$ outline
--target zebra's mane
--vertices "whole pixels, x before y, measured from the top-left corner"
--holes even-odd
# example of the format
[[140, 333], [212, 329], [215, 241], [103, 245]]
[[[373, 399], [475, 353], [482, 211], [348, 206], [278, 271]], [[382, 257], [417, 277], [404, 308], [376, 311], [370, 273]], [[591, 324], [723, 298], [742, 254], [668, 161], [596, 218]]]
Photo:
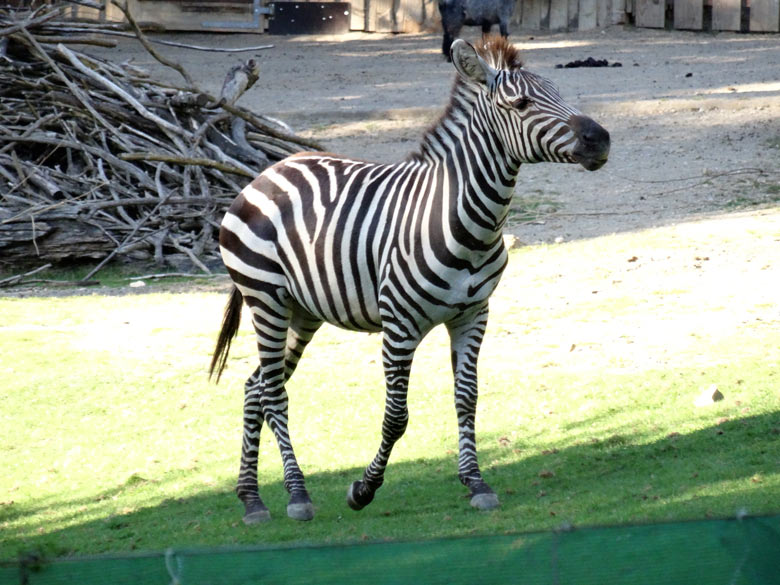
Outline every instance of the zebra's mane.
[[488, 64], [497, 69], [503, 69], [512, 71], [516, 71], [522, 68], [524, 64], [519, 50], [512, 45], [506, 38], [496, 35], [492, 35], [487, 37], [475, 47], [478, 53]]
[[[452, 88], [449, 102], [442, 114], [425, 132], [417, 149], [408, 156], [412, 159], [422, 159], [428, 153], [435, 149], [434, 143], [440, 142], [437, 136], [449, 120], [456, 121], [469, 113], [471, 104], [475, 101], [479, 90], [476, 85], [463, 79], [460, 75], [456, 74]], [[501, 36], [491, 35], [475, 45], [476, 52], [492, 67], [500, 70], [519, 71], [524, 64], [519, 50]]]

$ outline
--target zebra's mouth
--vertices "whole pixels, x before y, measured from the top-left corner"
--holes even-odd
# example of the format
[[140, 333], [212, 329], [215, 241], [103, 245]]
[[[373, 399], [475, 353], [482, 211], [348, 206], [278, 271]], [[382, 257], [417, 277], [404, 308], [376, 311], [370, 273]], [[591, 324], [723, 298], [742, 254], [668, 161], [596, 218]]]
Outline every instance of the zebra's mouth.
[[594, 171], [600, 169], [608, 160], [608, 153], [604, 153], [597, 156], [591, 156], [574, 154], [574, 157], [576, 162], [589, 171]]
[[572, 153], [574, 160], [590, 171], [594, 171], [602, 167], [607, 161], [610, 148], [610, 136], [608, 131], [587, 116], [577, 115], [570, 118], [570, 123], [577, 137], [577, 143]]

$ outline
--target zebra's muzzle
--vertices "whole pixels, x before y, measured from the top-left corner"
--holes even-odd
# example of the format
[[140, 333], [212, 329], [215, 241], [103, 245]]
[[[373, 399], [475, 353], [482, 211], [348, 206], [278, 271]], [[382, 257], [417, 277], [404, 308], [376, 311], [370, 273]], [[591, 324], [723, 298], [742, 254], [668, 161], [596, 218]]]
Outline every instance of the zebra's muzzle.
[[607, 162], [610, 148], [610, 136], [607, 130], [590, 118], [580, 115], [571, 117], [569, 122], [576, 135], [577, 142], [572, 152], [573, 159], [589, 171], [594, 171], [600, 168]]

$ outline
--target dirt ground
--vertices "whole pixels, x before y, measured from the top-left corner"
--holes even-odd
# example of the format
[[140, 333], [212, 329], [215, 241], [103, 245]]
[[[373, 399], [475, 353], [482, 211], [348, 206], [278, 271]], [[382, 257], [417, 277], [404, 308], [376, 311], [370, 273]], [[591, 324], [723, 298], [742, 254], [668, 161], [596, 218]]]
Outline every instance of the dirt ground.
[[[780, 199], [780, 35], [711, 34], [617, 28], [586, 33], [516, 34], [509, 38], [525, 52], [527, 68], [555, 81], [565, 99], [601, 123], [612, 135], [610, 163], [594, 174], [573, 165], [525, 165], [517, 186], [518, 206], [508, 230], [524, 243], [561, 241], [670, 224], [716, 212], [776, 204]], [[439, 34], [396, 35], [351, 33], [343, 36], [299, 36], [180, 34], [156, 37], [210, 47], [246, 47], [272, 43], [272, 49], [240, 53], [217, 53], [159, 46], [159, 51], [181, 63], [204, 89], [217, 94], [228, 68], [254, 55], [261, 60], [261, 80], [240, 100], [245, 106], [287, 122], [298, 133], [316, 139], [330, 151], [380, 161], [396, 161], [414, 148], [423, 130], [435, 120], [447, 100], [455, 69], [441, 57]], [[135, 40], [125, 40], [118, 50], [85, 50], [122, 60], [128, 59], [160, 78], [178, 81], [178, 74], [154, 61]], [[622, 67], [566, 69], [555, 65], [589, 57], [622, 63]], [[466, 39], [477, 40], [478, 29], [466, 29]]]
[[[780, 35], [717, 34], [643, 30], [615, 27], [602, 32], [512, 35], [511, 40], [525, 51], [527, 68], [553, 80], [566, 100], [607, 127], [612, 137], [610, 160], [600, 171], [590, 173], [575, 165], [537, 164], [522, 167], [516, 191], [517, 202], [506, 231], [516, 245], [540, 243], [556, 244], [619, 233], [618, 241], [594, 242], [594, 257], [557, 255], [552, 271], [565, 276], [586, 299], [610, 256], [618, 283], [626, 270], [635, 274], [636, 295], [663, 281], [669, 290], [684, 288], [694, 297], [748, 310], [759, 304], [777, 314], [776, 293], [780, 288], [777, 264], [780, 253]], [[157, 46], [160, 52], [184, 65], [202, 89], [218, 95], [227, 69], [253, 56], [261, 60], [261, 79], [239, 102], [257, 112], [283, 120], [299, 134], [316, 139], [329, 151], [380, 161], [397, 161], [416, 146], [423, 131], [438, 117], [448, 98], [455, 69], [441, 57], [439, 34], [398, 35], [353, 33], [341, 36], [288, 36], [197, 34], [165, 34], [155, 38], [215, 48], [237, 48], [273, 44], [271, 49], [232, 53]], [[154, 78], [181, 83], [178, 72], [155, 61], [135, 39], [121, 39], [118, 49], [87, 48], [83, 51], [146, 69]], [[49, 294], [125, 294], [150, 288], [24, 288], [3, 291], [13, 296]], [[622, 67], [565, 69], [555, 65], [589, 57], [622, 63]], [[197, 287], [227, 290], [227, 278]], [[664, 229], [634, 239], [636, 231], [656, 227]], [[690, 288], [692, 273], [709, 278]], [[466, 31], [466, 39], [478, 40], [477, 29]], [[518, 275], [508, 273], [503, 280], [510, 282]], [[698, 307], [706, 313], [709, 302]]]

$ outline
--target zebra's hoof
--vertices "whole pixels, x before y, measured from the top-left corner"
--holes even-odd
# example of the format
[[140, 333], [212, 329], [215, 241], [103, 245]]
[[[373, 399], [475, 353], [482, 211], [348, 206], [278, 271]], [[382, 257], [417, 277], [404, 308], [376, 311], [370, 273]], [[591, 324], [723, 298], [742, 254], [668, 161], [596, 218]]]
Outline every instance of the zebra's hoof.
[[291, 503], [287, 505], [287, 514], [289, 518], [300, 521], [309, 521], [313, 519], [315, 514], [314, 505], [310, 502], [305, 503]]
[[358, 511], [362, 509], [372, 501], [374, 496], [373, 492], [364, 493], [363, 481], [355, 481], [349, 486], [347, 494], [347, 505], [353, 510]]
[[266, 506], [258, 499], [245, 503], [245, 512], [243, 519], [244, 524], [251, 525], [269, 521], [271, 517], [270, 513]]
[[478, 493], [473, 495], [470, 500], [470, 505], [475, 508], [483, 511], [495, 509], [499, 506], [499, 500], [497, 494], [490, 492]]
[[270, 512], [266, 509], [264, 510], [258, 510], [246, 513], [243, 517], [243, 521], [245, 525], [252, 525], [261, 523], [269, 521], [271, 518]]

